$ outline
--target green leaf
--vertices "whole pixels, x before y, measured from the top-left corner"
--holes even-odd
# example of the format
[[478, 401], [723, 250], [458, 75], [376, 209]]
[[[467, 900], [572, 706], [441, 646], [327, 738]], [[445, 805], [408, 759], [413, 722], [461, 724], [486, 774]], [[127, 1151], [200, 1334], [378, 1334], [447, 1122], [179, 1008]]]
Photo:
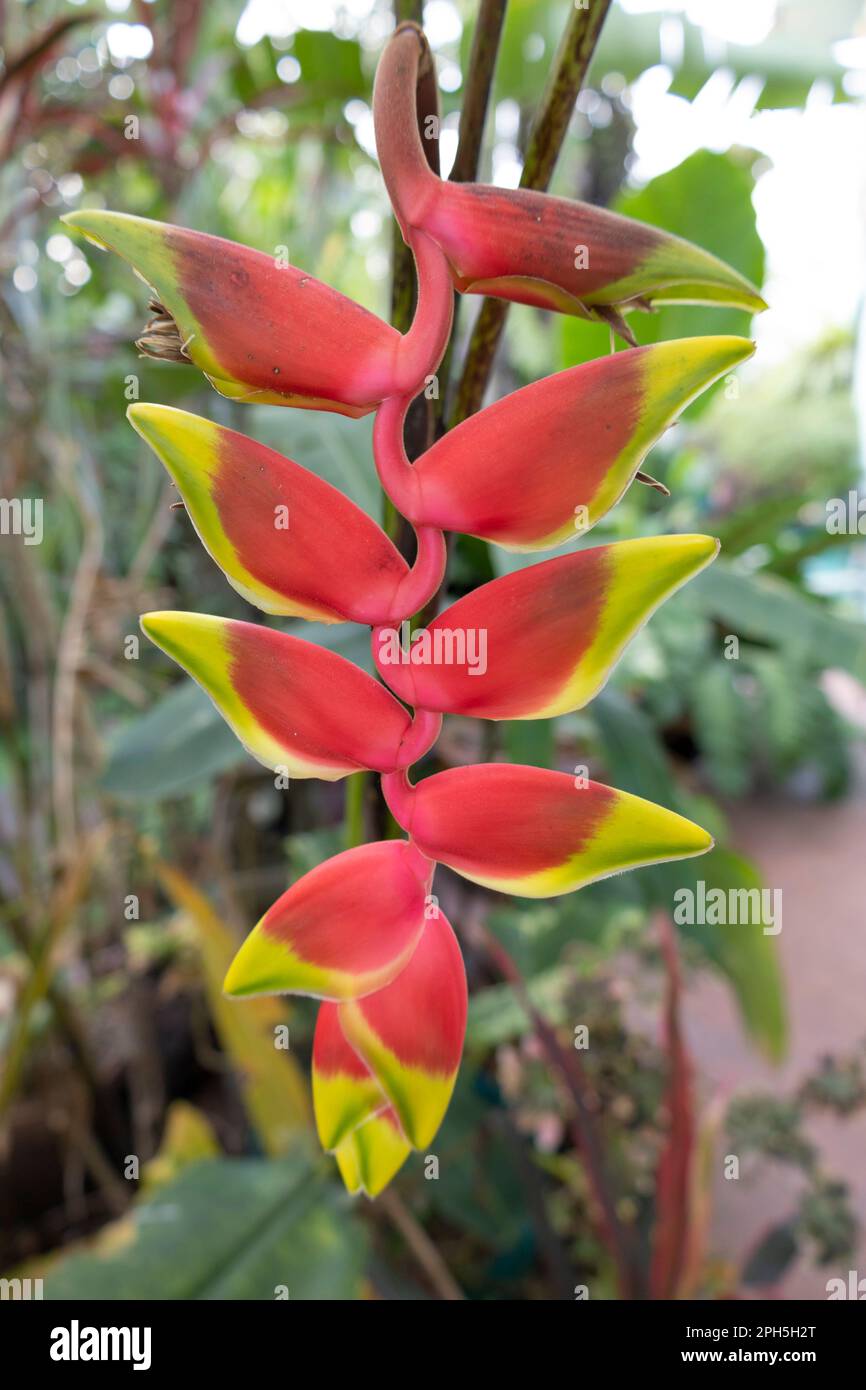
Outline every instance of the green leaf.
[[[511, 986], [507, 984], [497, 984], [489, 987], [470, 997], [467, 1025], [467, 1047], [485, 1050], [517, 1037], [525, 1036], [533, 1031], [533, 1023]], [[556, 1025], [565, 1021], [568, 992], [574, 985], [574, 971], [564, 966], [551, 969], [535, 977], [528, 985], [529, 999], [549, 1023]]]
[[741, 674], [737, 662], [717, 659], [705, 663], [695, 674], [693, 685], [692, 714], [696, 738], [701, 751], [701, 767], [714, 789], [722, 795], [734, 798], [745, 795], [751, 787], [753, 767], [750, 740], [751, 721], [749, 704], [741, 687]]
[[309, 93], [302, 105], [311, 104], [320, 106], [336, 100], [342, 103], [354, 97], [368, 96], [368, 86], [362, 70], [360, 45], [354, 40], [342, 39], [324, 30], [300, 29], [295, 36], [291, 51], [301, 66], [302, 93]]
[[300, 1161], [235, 1160], [219, 1159], [193, 1164], [151, 1198], [136, 1203], [129, 1214], [105, 1228], [90, 1247], [53, 1260], [44, 1273], [46, 1300], [273, 1300], [278, 1287], [285, 1286], [291, 1300], [347, 1300], [359, 1296], [365, 1246], [360, 1225], [350, 1216], [346, 1197]]
[[[674, 19], [683, 43], [676, 59], [666, 61], [673, 70], [671, 93], [692, 99], [712, 75], [727, 69], [737, 81], [752, 76], [764, 79], [758, 103], [759, 109], [802, 106], [816, 80], [821, 79], [828, 83], [836, 100], [846, 100], [842, 65], [833, 57], [833, 44], [857, 22], [858, 0], [829, 0], [817, 9], [809, 0], [787, 0], [768, 35], [756, 43], [736, 43], [714, 35], [711, 44], [704, 30], [679, 12]], [[615, 70], [631, 81], [661, 60], [658, 13], [639, 13], [614, 6], [606, 20], [590, 77]]]
[[761, 573], [746, 573], [718, 560], [710, 569], [704, 572], [689, 586], [688, 599], [725, 625], [730, 633], [760, 641], [789, 652], [810, 668], [839, 666], [862, 681], [866, 680], [866, 633], [860, 624], [836, 616], [828, 607], [805, 595], [787, 583]]
[[[777, 1061], [784, 1053], [788, 1038], [783, 986], [774, 937], [765, 935], [761, 923], [730, 926], [699, 925], [678, 927], [684, 938], [694, 942], [727, 979], [733, 989], [747, 1034], [768, 1056]], [[611, 780], [616, 786], [707, 823], [707, 816], [698, 812], [674, 781], [664, 752], [649, 721], [618, 692], [607, 689], [590, 707], [597, 723]], [[751, 863], [720, 846], [709, 854], [688, 861], [642, 869], [634, 877], [647, 907], [657, 907], [672, 915], [677, 889], [694, 889], [701, 879], [708, 888], [735, 889], [761, 888], [761, 879]]]
[[538, 719], [534, 720], [506, 721], [504, 728], [504, 742], [509, 761], [545, 768], [553, 768], [555, 759], [555, 719]]
[[125, 726], [110, 744], [108, 762], [100, 783], [106, 791], [126, 798], [145, 799], [183, 795], [195, 787], [242, 761], [246, 755], [231, 730], [218, 714], [207, 695], [193, 681], [185, 681], [174, 688], [148, 711]]
[[766, 1288], [779, 1282], [799, 1253], [795, 1222], [786, 1222], [770, 1229], [750, 1255], [742, 1273], [742, 1282], [748, 1287]]
[[[682, 926], [678, 928], [685, 939], [694, 941], [727, 978], [732, 985], [744, 1025], [751, 1038], [772, 1061], [779, 1061], [785, 1056], [788, 1039], [787, 1013], [784, 988], [775, 937], [765, 934], [761, 923], [741, 923], [727, 926], [707, 925]], [[698, 880], [704, 880], [708, 893], [717, 888], [723, 891], [762, 889], [761, 876], [749, 861], [725, 848], [718, 847], [708, 855], [687, 865], [666, 867], [667, 878], [679, 888], [694, 887]]]

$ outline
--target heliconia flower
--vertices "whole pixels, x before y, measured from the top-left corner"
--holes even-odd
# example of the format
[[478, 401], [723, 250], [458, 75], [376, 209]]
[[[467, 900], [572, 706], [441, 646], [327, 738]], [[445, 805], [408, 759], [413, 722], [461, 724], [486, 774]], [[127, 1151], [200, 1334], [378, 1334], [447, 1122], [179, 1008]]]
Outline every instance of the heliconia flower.
[[378, 411], [375, 430], [376, 458], [382, 484], [397, 508], [416, 526], [433, 526], [474, 535], [515, 551], [532, 551], [556, 546], [593, 526], [624, 494], [653, 444], [697, 395], [754, 352], [754, 344], [738, 337], [720, 336], [675, 340], [607, 355], [524, 387], [475, 414], [440, 439], [412, 465], [401, 444], [402, 402], [389, 399]]
[[429, 1146], [443, 1119], [451, 1097], [463, 1049], [467, 1011], [467, 985], [461, 952], [452, 928], [438, 908], [424, 926], [423, 934], [408, 964], [390, 985], [375, 993], [339, 1005], [338, 1012], [343, 1033], [369, 1069], [393, 1107], [403, 1133], [416, 1150]]
[[422, 211], [418, 224], [441, 246], [450, 263], [455, 284], [462, 293], [476, 293], [611, 323], [629, 342], [634, 340], [619, 311], [671, 303], [722, 305], [759, 313], [767, 307], [755, 286], [719, 258], [664, 230], [592, 205], [529, 190], [439, 181], [429, 205]]
[[446, 253], [457, 289], [611, 322], [629, 338], [619, 310], [671, 302], [727, 305], [758, 312], [767, 307], [754, 286], [722, 261], [679, 237], [598, 207], [533, 191], [442, 181], [430, 167], [417, 124], [417, 89], [433, 62], [426, 39], [416, 24], [399, 25], [383, 54], [377, 70], [373, 106], [378, 157], [388, 192], [406, 240], [419, 227]]
[[390, 810], [422, 853], [445, 864], [473, 882], [500, 891], [526, 897], [553, 897], [621, 871], [655, 863], [695, 856], [713, 848], [713, 838], [698, 825], [649, 801], [582, 777], [533, 767], [501, 764], [485, 764], [447, 769], [411, 787], [404, 771], [382, 777], [382, 788]]
[[380, 675], [402, 699], [422, 709], [493, 719], [535, 719], [567, 713], [588, 703], [603, 685], [628, 642], [661, 603], [714, 559], [719, 547], [717, 540], [703, 535], [674, 535], [624, 541], [558, 557], [491, 581], [466, 595], [413, 635], [408, 649], [401, 649], [396, 628], [376, 628], [371, 646]]
[[187, 412], [159, 405], [138, 403], [128, 409], [129, 420], [157, 454], [176, 483], [198, 535], [231, 584], [242, 596], [265, 612], [330, 622], [351, 621], [372, 625], [393, 620], [423, 607], [440, 584], [445, 564], [445, 544], [438, 529], [418, 528], [418, 554], [412, 570], [380, 527], [340, 491], [295, 462], [245, 436]]
[[434, 865], [409, 841], [393, 840], [369, 843], [346, 851], [321, 864], [294, 883], [265, 914], [241, 946], [223, 983], [226, 994], [240, 996], [264, 993], [298, 993], [331, 1000], [352, 999], [382, 988], [398, 975], [410, 959], [423, 931], [425, 906]]
[[335, 1151], [335, 1156], [343, 1182], [350, 1193], [362, 1191], [370, 1198], [375, 1198], [389, 1183], [411, 1153], [411, 1147], [403, 1136], [393, 1109], [388, 1109], [380, 1114], [373, 1116], [349, 1134]]
[[316, 644], [254, 624], [194, 613], [156, 612], [143, 615], [140, 621], [146, 635], [192, 676], [208, 694], [247, 750], [264, 765], [296, 778], [317, 777], [331, 782], [361, 769], [392, 771], [416, 761], [435, 742], [442, 718], [421, 711], [414, 720], [383, 686], [351, 662]]
[[64, 215], [64, 223], [126, 259], [155, 292], [150, 306], [153, 317], [137, 344], [145, 355], [198, 366], [220, 393], [238, 400], [329, 410], [351, 416], [363, 416], [388, 395], [419, 391], [425, 373], [434, 370], [450, 332], [452, 298], [441, 291], [448, 273], [441, 251], [420, 230], [410, 238], [423, 286], [415, 321], [405, 336], [349, 298], [282, 259], [212, 235], [112, 211], [85, 209]]

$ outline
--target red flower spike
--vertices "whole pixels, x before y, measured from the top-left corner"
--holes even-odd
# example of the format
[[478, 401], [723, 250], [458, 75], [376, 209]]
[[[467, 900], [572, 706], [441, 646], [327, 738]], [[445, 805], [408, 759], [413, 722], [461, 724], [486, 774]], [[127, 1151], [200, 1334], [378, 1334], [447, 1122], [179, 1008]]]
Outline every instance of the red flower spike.
[[389, 808], [422, 853], [445, 864], [472, 881], [503, 892], [532, 898], [556, 896], [626, 869], [698, 855], [712, 848], [712, 838], [693, 822], [641, 798], [583, 778], [532, 767], [501, 764], [484, 764], [450, 769], [411, 786], [404, 772], [386, 775], [381, 782]]
[[420, 230], [410, 238], [422, 287], [416, 318], [406, 336], [323, 282], [274, 256], [207, 234], [121, 213], [101, 210], [80, 210], [63, 216], [64, 223], [126, 259], [153, 289], [152, 319], [137, 344], [145, 355], [198, 366], [221, 394], [243, 401], [328, 410], [351, 416], [365, 415], [390, 394], [415, 394], [439, 361], [450, 332], [452, 305], [450, 275], [441, 251]]
[[435, 1136], [450, 1102], [462, 1054], [467, 1014], [467, 985], [462, 957], [453, 929], [439, 910], [425, 924], [423, 935], [409, 963], [391, 984], [374, 994], [338, 1006], [342, 1030], [393, 1105], [403, 1133], [415, 1149], [425, 1149]]
[[396, 628], [376, 628], [371, 646], [380, 675], [405, 702], [424, 709], [501, 720], [552, 717], [585, 706], [602, 687], [627, 643], [666, 598], [711, 562], [718, 550], [718, 542], [707, 536], [681, 535], [624, 541], [555, 558], [482, 585], [441, 613], [427, 628], [416, 631], [407, 650], [401, 649]]
[[437, 590], [444, 572], [445, 546], [440, 531], [425, 527], [418, 529], [418, 553], [412, 570], [380, 527], [340, 491], [291, 460], [245, 436], [197, 416], [170, 407], [140, 403], [129, 407], [129, 420], [157, 454], [176, 483], [200, 539], [235, 589], [264, 612], [332, 622], [351, 621], [372, 625], [392, 621], [424, 605]]
[[411, 764], [427, 751], [438, 735], [441, 717], [423, 711], [414, 718], [377, 681], [346, 659], [318, 645], [258, 625], [194, 613], [166, 612], [142, 615], [143, 631], [201, 685], [251, 755], [273, 770], [282, 770], [292, 777], [336, 780], [362, 769], [386, 772]]
[[333, 1000], [352, 999], [384, 987], [406, 966], [420, 938], [434, 865], [410, 842], [395, 840], [370, 843], [338, 854], [303, 876], [277, 900], [242, 944], [229, 970], [223, 987], [228, 995], [243, 996], [265, 993], [295, 993]]
[[428, 81], [433, 60], [424, 34], [416, 25], [404, 24], [396, 30], [378, 65], [373, 102], [378, 157], [389, 195], [407, 242], [413, 229], [421, 228], [436, 241], [448, 259], [457, 289], [464, 293], [478, 293], [613, 323], [624, 336], [631, 337], [618, 311], [668, 302], [723, 304], [758, 312], [767, 307], [753, 285], [723, 262], [694, 245], [661, 230], [597, 207], [533, 191], [442, 181], [430, 166], [418, 127], [419, 86]]
[[[543, 550], [588, 530], [622, 495], [660, 434], [698, 393], [750, 354], [753, 345], [736, 338], [689, 339], [611, 355], [525, 388], [472, 417], [410, 464], [402, 441], [406, 410], [438, 368], [452, 331], [453, 287], [602, 320], [630, 338], [622, 313], [669, 300], [764, 308], [755, 288], [716, 258], [664, 232], [586, 205], [533, 192], [442, 182], [438, 173], [436, 73], [422, 30], [399, 24], [376, 73], [374, 115], [381, 170], [418, 275], [417, 311], [405, 336], [322, 283], [275, 258], [209, 235], [110, 212], [83, 210], [63, 220], [129, 261], [155, 290], [143, 353], [196, 366], [229, 398], [323, 409], [357, 417], [375, 409], [374, 454], [382, 485], [417, 534], [417, 553], [411, 568], [381, 528], [339, 492], [294, 462], [230, 430], [164, 406], [135, 405], [129, 418], [166, 464], [203, 544], [239, 593], [266, 612], [371, 625], [379, 671], [416, 712], [414, 719], [383, 686], [332, 653], [271, 629], [194, 614], [154, 613], [142, 618], [144, 630], [200, 683], [249, 750], [269, 767], [334, 780], [363, 767], [380, 772], [387, 805], [410, 836], [348, 849], [300, 878], [271, 906], [240, 948], [224, 981], [229, 995], [294, 992], [322, 999], [312, 1053], [316, 1125], [349, 1190], [377, 1195], [416, 1147], [427, 1148], [447, 1108], [460, 1062], [467, 1012], [466, 978], [454, 933], [428, 897], [436, 860], [487, 888], [532, 897], [555, 896], [625, 869], [705, 853], [713, 841], [700, 827], [664, 808], [577, 775], [503, 764], [451, 768], [412, 786], [406, 769], [430, 748], [447, 710], [503, 720], [551, 716], [581, 707], [598, 691], [630, 638], [664, 598], [711, 560], [717, 543], [701, 536], [658, 537], [579, 551], [481, 586], [414, 636], [408, 662], [393, 645], [386, 660], [380, 641], [430, 602], [444, 578], [446, 529], [460, 531], [521, 551]], [[470, 657], [469, 633], [485, 641]]]
[[380, 480], [397, 508], [416, 525], [431, 525], [474, 535], [515, 551], [548, 549], [590, 529], [623, 495], [652, 446], [694, 398], [754, 352], [753, 343], [735, 336], [675, 340], [611, 355], [577, 366], [518, 390], [459, 424], [411, 465], [402, 446], [403, 402], [387, 400], [377, 414], [374, 441]]

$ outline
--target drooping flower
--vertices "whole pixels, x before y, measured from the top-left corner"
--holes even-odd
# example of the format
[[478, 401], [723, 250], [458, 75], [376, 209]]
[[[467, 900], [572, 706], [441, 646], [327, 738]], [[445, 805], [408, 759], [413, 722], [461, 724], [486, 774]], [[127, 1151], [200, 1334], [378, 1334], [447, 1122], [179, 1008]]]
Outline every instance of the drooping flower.
[[434, 866], [411, 842], [393, 840], [369, 843], [340, 853], [304, 875], [278, 899], [247, 937], [234, 960], [223, 986], [228, 994], [298, 993], [331, 1000], [344, 1000], [371, 993], [390, 983], [409, 962], [424, 927], [424, 912]]
[[767, 307], [755, 287], [722, 261], [679, 237], [595, 206], [525, 189], [510, 189], [443, 180], [430, 167], [416, 117], [418, 89], [433, 62], [427, 41], [417, 24], [400, 24], [386, 47], [377, 70], [373, 105], [378, 157], [391, 201], [407, 242], [419, 228], [429, 235], [445, 253], [457, 288], [464, 293], [477, 293], [612, 323], [625, 336], [632, 339], [621, 313], [668, 302], [727, 305], [758, 312]]
[[446, 560], [441, 531], [428, 527], [418, 528], [418, 553], [412, 569], [378, 525], [341, 492], [302, 466], [245, 436], [200, 417], [169, 407], [139, 403], [129, 408], [128, 419], [161, 459], [177, 486], [200, 539], [235, 589], [262, 611], [329, 622], [352, 621], [372, 625], [398, 619], [426, 603], [440, 584]]
[[413, 718], [386, 689], [353, 663], [316, 644], [254, 624], [194, 613], [160, 612], [143, 615], [140, 623], [146, 634], [201, 685], [251, 755], [270, 768], [294, 777], [336, 780], [359, 770], [392, 771], [417, 761], [437, 739], [441, 718], [423, 711]]
[[411, 786], [404, 771], [382, 777], [383, 793], [394, 816], [421, 852], [482, 886], [525, 897], [554, 897], [624, 870], [703, 854], [713, 846], [712, 836], [693, 822], [651, 802], [582, 777], [534, 767], [494, 763], [450, 768]]
[[752, 354], [755, 346], [747, 340], [727, 336], [676, 340], [613, 354], [564, 371], [518, 390], [459, 424], [410, 465], [402, 444], [402, 402], [393, 399], [383, 404], [376, 418], [376, 456], [381, 482], [397, 508], [415, 524], [465, 532], [518, 552], [550, 548], [588, 530], [622, 497], [652, 446], [698, 394]]
[[212, 235], [112, 211], [85, 209], [64, 215], [62, 222], [123, 257], [154, 290], [150, 305], [152, 317], [137, 343], [144, 355], [197, 366], [220, 393], [235, 400], [326, 410], [357, 417], [369, 412], [388, 395], [413, 389], [431, 357], [438, 362], [450, 332], [451, 302], [438, 288], [446, 273], [441, 251], [419, 230], [410, 240], [424, 288], [412, 328], [405, 336], [349, 298], [289, 263], [277, 248], [273, 256]]
[[[631, 637], [663, 600], [712, 560], [718, 543], [706, 536], [661, 536], [578, 551], [495, 580], [460, 599], [387, 660], [381, 642], [430, 603], [444, 578], [446, 530], [461, 531], [515, 550], [543, 550], [587, 530], [613, 506], [635, 477], [648, 450], [695, 396], [751, 354], [752, 344], [734, 337], [688, 339], [617, 353], [523, 388], [466, 421], [410, 464], [403, 443], [404, 416], [441, 361], [451, 330], [453, 287], [606, 321], [630, 338], [625, 312], [673, 300], [763, 308], [756, 289], [714, 257], [668, 234], [593, 207], [535, 193], [442, 182], [433, 137], [424, 149], [418, 118], [435, 108], [435, 74], [427, 42], [416, 25], [400, 25], [382, 57], [373, 96], [378, 152], [389, 195], [419, 276], [413, 324], [405, 335], [286, 261], [215, 237], [113, 212], [79, 211], [64, 220], [128, 260], [153, 288], [152, 319], [138, 345], [149, 355], [197, 365], [231, 399], [331, 410], [355, 417], [376, 409], [374, 459], [383, 487], [417, 534], [417, 554], [411, 567], [378, 525], [337, 490], [298, 464], [236, 432], [166, 406], [135, 405], [129, 419], [164, 463], [207, 550], [241, 596], [269, 614], [370, 625], [379, 673], [396, 694], [336, 654], [267, 627], [191, 613], [155, 612], [141, 618], [146, 634], [200, 683], [252, 756], [289, 776], [335, 780], [362, 769], [379, 772], [387, 805], [409, 838], [365, 844], [337, 855], [298, 879], [269, 909], [241, 946], [224, 981], [228, 994], [299, 993], [321, 1000], [312, 1055], [317, 1130], [350, 1191], [378, 1195], [414, 1149], [427, 1149], [445, 1114], [456, 1078], [466, 1025], [466, 979], [457, 939], [430, 892], [437, 862], [488, 889], [531, 897], [556, 896], [622, 870], [703, 853], [713, 845], [709, 833], [670, 810], [578, 775], [499, 763], [446, 769], [413, 784], [407, 770], [431, 748], [447, 711], [498, 720], [547, 717], [579, 708], [597, 694]], [[436, 659], [437, 650], [483, 633], [483, 660]]]
[[597, 694], [631, 638], [665, 599], [712, 561], [718, 550], [718, 541], [702, 535], [676, 535], [626, 541], [563, 555], [489, 582], [452, 604], [424, 629], [416, 630], [407, 649], [401, 648], [394, 628], [377, 628], [373, 635], [373, 655], [382, 679], [407, 703], [428, 710], [501, 720], [546, 718], [579, 709]]

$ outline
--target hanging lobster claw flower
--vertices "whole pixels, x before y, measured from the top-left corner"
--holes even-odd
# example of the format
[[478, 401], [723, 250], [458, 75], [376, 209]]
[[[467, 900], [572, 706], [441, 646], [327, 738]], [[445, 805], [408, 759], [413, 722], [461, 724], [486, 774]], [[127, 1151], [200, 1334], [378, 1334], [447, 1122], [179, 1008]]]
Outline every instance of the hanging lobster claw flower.
[[448, 769], [411, 786], [404, 772], [386, 775], [381, 781], [388, 807], [422, 853], [445, 864], [472, 881], [503, 892], [532, 898], [557, 896], [626, 869], [699, 855], [713, 847], [712, 836], [692, 822], [649, 801], [589, 780], [539, 768], [501, 764], [486, 764]]
[[415, 1149], [427, 1148], [442, 1122], [452, 1094], [462, 1054], [467, 1014], [467, 987], [462, 957], [453, 929], [439, 910], [426, 923], [419, 943], [407, 965], [390, 985], [371, 995], [338, 1005], [342, 1032], [369, 1069], [394, 1108], [403, 1133]]
[[415, 524], [468, 533], [520, 552], [553, 547], [591, 528], [623, 495], [652, 446], [697, 395], [753, 353], [753, 343], [733, 336], [675, 340], [605, 356], [519, 389], [471, 417], [436, 442], [413, 466], [407, 461], [393, 417], [402, 409], [400, 401], [385, 401], [376, 419], [376, 457], [382, 483], [397, 508]]
[[403, 1165], [411, 1152], [411, 1147], [403, 1136], [393, 1109], [387, 1109], [382, 1114], [373, 1116], [349, 1134], [335, 1151], [335, 1156], [342, 1179], [348, 1191], [353, 1194], [362, 1191], [371, 1199], [379, 1195]]
[[126, 259], [155, 291], [151, 307], [154, 316], [137, 344], [146, 355], [197, 365], [221, 394], [249, 401], [324, 409], [354, 416], [366, 414], [387, 393], [401, 336], [391, 326], [321, 282], [277, 258], [218, 237], [125, 214], [100, 210], [82, 210], [64, 215], [63, 222]]
[[423, 709], [493, 719], [537, 719], [563, 714], [586, 705], [602, 687], [630, 639], [666, 598], [711, 562], [720, 547], [714, 538], [698, 535], [675, 535], [619, 542], [558, 557], [491, 581], [454, 603], [425, 628], [416, 631], [406, 652], [399, 647], [394, 628], [375, 629], [372, 650], [380, 675], [402, 699]]
[[622, 336], [633, 342], [632, 334], [620, 316], [623, 311], [674, 302], [726, 306], [759, 313], [767, 307], [755, 286], [717, 257], [668, 232], [599, 207], [530, 190], [442, 182], [419, 224], [446, 253], [457, 289], [611, 323]]
[[419, 230], [410, 242], [424, 286], [414, 323], [406, 335], [329, 286], [281, 259], [215, 236], [122, 213], [100, 210], [80, 210], [64, 215], [61, 221], [124, 258], [155, 291], [150, 306], [153, 317], [136, 344], [144, 355], [197, 366], [220, 394], [242, 401], [327, 410], [354, 417], [368, 413], [387, 395], [417, 391], [433, 357], [437, 363], [450, 333], [452, 306], [438, 288], [449, 276], [441, 250]]
[[411, 842], [395, 840], [369, 843], [334, 856], [299, 879], [272, 906], [243, 943], [229, 969], [224, 985], [225, 993], [236, 996], [288, 992], [335, 1000], [354, 998], [384, 987], [406, 966], [419, 940], [424, 926], [425, 903], [434, 867]]
[[235, 589], [264, 612], [329, 622], [350, 621], [373, 625], [421, 608], [438, 588], [445, 567], [445, 547], [440, 533], [427, 527], [420, 530], [416, 562], [412, 570], [380, 527], [337, 489], [293, 461], [243, 435], [186, 412], [161, 405], [139, 403], [129, 407], [128, 416], [135, 429], [153, 448], [177, 485], [200, 539]]
[[718, 304], [759, 312], [767, 306], [754, 286], [722, 261], [681, 238], [601, 208], [526, 189], [510, 189], [440, 180], [426, 155], [418, 124], [419, 93], [430, 80], [432, 58], [425, 36], [416, 24], [399, 25], [383, 54], [377, 70], [373, 104], [377, 151], [385, 183], [406, 241], [419, 227], [437, 243], [447, 257], [457, 289], [464, 293], [478, 293], [612, 323], [622, 335], [632, 339], [620, 311], [670, 302]]
[[139, 623], [148, 637], [191, 675], [207, 693], [249, 753], [266, 766], [298, 778], [317, 777], [331, 782], [362, 769], [392, 771], [415, 761], [435, 742], [441, 719], [421, 712], [413, 722], [406, 710], [378, 682], [348, 660], [316, 644], [254, 624], [194, 613], [157, 612], [143, 615]]

